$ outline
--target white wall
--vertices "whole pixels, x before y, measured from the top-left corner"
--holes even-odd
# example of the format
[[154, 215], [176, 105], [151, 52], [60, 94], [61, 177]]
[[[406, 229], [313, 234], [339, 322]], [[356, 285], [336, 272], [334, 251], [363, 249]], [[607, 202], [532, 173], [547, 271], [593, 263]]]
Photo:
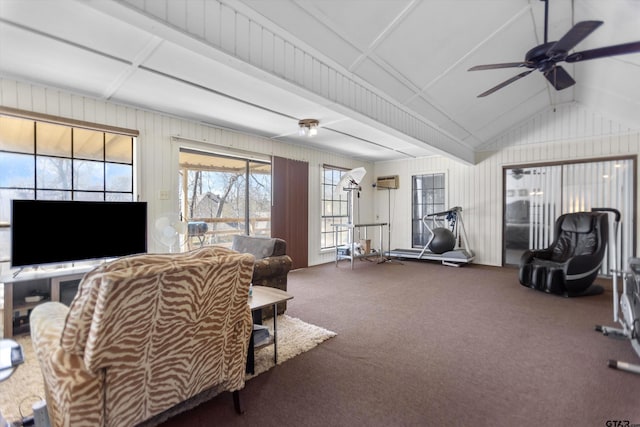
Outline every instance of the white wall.
[[[502, 228], [502, 166], [626, 155], [637, 155], [640, 150], [640, 132], [632, 131], [575, 104], [558, 107], [555, 111], [546, 111], [485, 146], [486, 151], [479, 153], [477, 165], [468, 165], [439, 156], [368, 164], [333, 154], [203, 125], [198, 123], [54, 89], [0, 78], [0, 105], [73, 119], [138, 130], [140, 134], [138, 141], [139, 197], [149, 203], [150, 225], [158, 215], [176, 210], [177, 186], [173, 185], [171, 137], [177, 136], [204, 143], [309, 162], [309, 265], [333, 261], [333, 252], [320, 253], [320, 185], [322, 164], [351, 168], [362, 166], [367, 170], [359, 203], [361, 222], [388, 221], [391, 206], [391, 248], [409, 248], [411, 241], [410, 220], [411, 216], [410, 179], [413, 174], [447, 172], [447, 206], [463, 206], [463, 216], [471, 247], [476, 253], [476, 263], [501, 266]], [[400, 175], [399, 190], [375, 191], [371, 185], [377, 176]], [[170, 200], [159, 200], [160, 190], [170, 190]], [[384, 231], [385, 248], [389, 245]], [[156, 250], [151, 238], [150, 249]]]
[[[375, 176], [400, 175], [400, 189], [391, 191], [392, 209], [392, 248], [411, 248], [411, 198], [411, 175], [446, 172], [447, 176], [447, 206], [462, 206], [463, 217], [471, 248], [476, 252], [476, 263], [499, 266], [502, 262], [502, 170], [504, 166], [544, 162], [560, 162], [569, 160], [602, 158], [638, 154], [640, 150], [640, 132], [629, 129], [575, 104], [568, 104], [542, 113], [485, 146], [487, 151], [479, 152], [476, 165], [467, 165], [439, 156], [425, 158], [375, 163]], [[378, 191], [376, 195], [375, 212], [380, 218], [387, 219], [387, 192]], [[636, 237], [638, 227], [636, 222]], [[636, 190], [640, 185], [636, 183]]]
[[[320, 253], [320, 188], [322, 165], [327, 164], [350, 169], [361, 166], [368, 170], [373, 170], [373, 165], [325, 152], [317, 151], [264, 138], [229, 131], [153, 112], [103, 101], [53, 88], [48, 88], [7, 79], [0, 79], [0, 105], [7, 107], [112, 126], [138, 130], [140, 134], [137, 140], [138, 192], [139, 200], [149, 202], [149, 224], [153, 224], [157, 216], [177, 210], [177, 187], [173, 173], [176, 169], [172, 162], [172, 137], [177, 136], [200, 142], [205, 146], [211, 144], [217, 147], [211, 149], [220, 152], [220, 147], [282, 157], [309, 162], [309, 264], [313, 265], [333, 261], [333, 252]], [[362, 221], [372, 221], [373, 201], [372, 192], [373, 174], [365, 176], [360, 203]], [[160, 250], [151, 237], [148, 242], [150, 251]], [[160, 200], [160, 192], [168, 190], [171, 197], [167, 200]]]

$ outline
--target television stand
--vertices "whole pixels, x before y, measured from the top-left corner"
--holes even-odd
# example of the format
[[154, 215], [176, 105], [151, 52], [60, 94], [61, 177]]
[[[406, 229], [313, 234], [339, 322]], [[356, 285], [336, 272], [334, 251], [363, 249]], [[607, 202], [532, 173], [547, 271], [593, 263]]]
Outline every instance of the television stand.
[[[75, 296], [79, 284], [85, 273], [93, 269], [95, 265], [84, 265], [76, 267], [49, 269], [39, 269], [32, 271], [18, 270], [18, 273], [11, 272], [0, 277], [0, 282], [4, 283], [3, 337], [8, 338], [22, 334], [29, 333], [29, 316], [33, 308], [40, 304], [50, 301], [58, 301], [68, 305]], [[31, 301], [26, 301], [25, 297], [36, 297], [28, 299]], [[39, 297], [43, 298], [36, 301]]]

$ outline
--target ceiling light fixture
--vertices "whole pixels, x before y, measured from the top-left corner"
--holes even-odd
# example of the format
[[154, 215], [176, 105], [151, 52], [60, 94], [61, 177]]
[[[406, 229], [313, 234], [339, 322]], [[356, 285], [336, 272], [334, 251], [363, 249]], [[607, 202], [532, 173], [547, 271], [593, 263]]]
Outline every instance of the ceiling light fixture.
[[318, 129], [319, 121], [315, 119], [303, 119], [299, 121], [299, 136], [305, 136], [312, 137], [318, 134]]

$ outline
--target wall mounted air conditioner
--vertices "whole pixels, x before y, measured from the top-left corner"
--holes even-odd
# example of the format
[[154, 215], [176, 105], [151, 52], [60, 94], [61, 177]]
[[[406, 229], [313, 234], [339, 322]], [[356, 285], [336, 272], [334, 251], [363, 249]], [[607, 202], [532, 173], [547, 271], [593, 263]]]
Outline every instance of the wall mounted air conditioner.
[[383, 189], [398, 189], [399, 185], [399, 178], [398, 174], [393, 176], [389, 176], [379, 177], [376, 180], [376, 188], [380, 190]]

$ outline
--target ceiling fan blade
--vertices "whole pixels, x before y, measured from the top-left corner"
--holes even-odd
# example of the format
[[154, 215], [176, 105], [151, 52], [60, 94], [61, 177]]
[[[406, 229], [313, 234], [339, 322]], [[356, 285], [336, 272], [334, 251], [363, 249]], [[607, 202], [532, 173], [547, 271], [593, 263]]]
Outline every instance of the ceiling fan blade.
[[491, 94], [496, 91], [522, 78], [534, 71], [533, 69], [521, 73], [509, 79], [490, 89], [484, 92], [477, 96], [478, 97], [484, 97]]
[[628, 54], [636, 53], [640, 53], [640, 41], [604, 47], [574, 53], [566, 57], [565, 61], [570, 63], [604, 57]]
[[552, 69], [544, 73], [545, 76], [549, 82], [553, 85], [556, 90], [562, 90], [571, 86], [576, 83], [574, 79], [560, 66], [554, 66]]
[[502, 63], [482, 65], [472, 67], [467, 71], [487, 70], [492, 69], [511, 68], [524, 67], [532, 64], [528, 62], [512, 62], [510, 63]]
[[583, 21], [576, 24], [558, 41], [552, 46], [551, 46], [547, 52], [547, 56], [555, 60], [561, 60], [565, 58], [569, 51], [601, 25], [603, 24], [603, 21]]

